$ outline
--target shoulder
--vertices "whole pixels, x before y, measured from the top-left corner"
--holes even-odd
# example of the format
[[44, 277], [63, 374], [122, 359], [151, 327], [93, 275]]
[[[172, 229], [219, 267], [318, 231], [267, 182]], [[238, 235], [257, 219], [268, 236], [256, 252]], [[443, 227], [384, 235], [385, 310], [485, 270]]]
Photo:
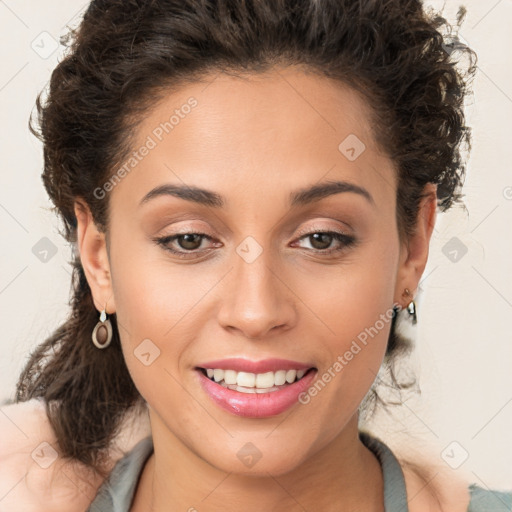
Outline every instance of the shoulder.
[[[104, 480], [79, 462], [61, 456], [56, 436], [48, 420], [44, 401], [40, 399], [33, 399], [28, 401], [0, 406], [0, 512], [34, 512], [44, 510], [73, 512], [87, 509]], [[110, 471], [119, 459], [147, 434], [148, 424], [123, 429], [119, 437], [109, 465]]]
[[400, 461], [405, 480], [408, 503], [410, 512], [467, 512], [470, 499], [468, 484], [465, 480], [455, 476], [444, 468], [416, 459], [414, 463], [404, 460]]
[[458, 474], [448, 466], [430, 458], [425, 456], [415, 458], [414, 461], [401, 459], [400, 463], [405, 479], [410, 512], [512, 512], [512, 491], [504, 491], [485, 489], [476, 484], [469, 481], [467, 474]]
[[[44, 401], [33, 399], [26, 402], [4, 405], [0, 407], [0, 436], [2, 440], [0, 448], [0, 510], [11, 512], [28, 512], [45, 510], [60, 511], [85, 510], [101, 482], [84, 468], [63, 459], [60, 455], [56, 437], [47, 418]], [[69, 510], [72, 503], [73, 509]]]
[[471, 497], [471, 501], [467, 512], [510, 512], [512, 509], [512, 490], [507, 491], [494, 489], [485, 489], [476, 484], [472, 483], [469, 487]]

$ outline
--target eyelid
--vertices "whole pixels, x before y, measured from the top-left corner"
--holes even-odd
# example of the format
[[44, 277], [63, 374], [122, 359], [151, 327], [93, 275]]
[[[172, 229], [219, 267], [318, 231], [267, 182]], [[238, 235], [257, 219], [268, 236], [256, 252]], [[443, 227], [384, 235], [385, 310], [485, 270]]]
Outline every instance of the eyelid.
[[185, 220], [182, 221], [174, 222], [165, 225], [159, 232], [161, 237], [176, 235], [193, 234], [203, 234], [213, 238], [215, 237], [214, 232], [215, 231], [210, 228], [207, 223], [203, 222], [199, 225], [192, 225], [189, 223], [182, 226], [176, 226], [176, 224], [183, 222], [188, 222]]
[[349, 236], [350, 235], [350, 231], [341, 227], [323, 226], [316, 224], [314, 224], [302, 229], [297, 232], [296, 236], [300, 237], [300, 236], [312, 234], [318, 232], [335, 232]]
[[[351, 235], [350, 230], [345, 228], [346, 224], [342, 226], [323, 226], [319, 224], [320, 220], [306, 227], [301, 229], [293, 235], [296, 238], [318, 232], [334, 232], [349, 236]], [[191, 234], [205, 235], [211, 239], [215, 239], [219, 238], [208, 229], [201, 227], [187, 225], [172, 230], [172, 233], [159, 235], [159, 237], [173, 236]], [[337, 224], [341, 224], [339, 220]], [[329, 221], [326, 218], [325, 222]]]

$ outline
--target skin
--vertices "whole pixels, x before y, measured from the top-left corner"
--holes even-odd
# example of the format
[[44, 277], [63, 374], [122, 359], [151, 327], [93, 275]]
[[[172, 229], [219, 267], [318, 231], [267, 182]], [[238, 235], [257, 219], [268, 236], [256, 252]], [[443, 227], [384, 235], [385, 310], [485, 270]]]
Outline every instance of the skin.
[[[315, 363], [320, 377], [348, 349], [361, 331], [371, 326], [397, 302], [405, 308], [411, 299], [402, 294], [407, 287], [414, 296], [426, 263], [436, 212], [436, 186], [429, 184], [417, 218], [415, 235], [400, 245], [395, 217], [396, 173], [393, 163], [375, 144], [371, 136], [368, 106], [355, 90], [291, 66], [242, 79], [220, 74], [171, 92], [139, 125], [133, 150], [140, 147], [155, 128], [193, 95], [199, 103], [111, 192], [110, 235], [99, 232], [84, 201], [77, 198], [78, 240], [82, 262], [97, 309], [117, 314], [124, 357], [135, 384], [148, 404], [155, 452], [143, 469], [131, 511], [197, 510], [204, 511], [316, 510], [383, 511], [383, 481], [378, 459], [358, 440], [358, 407], [371, 386], [384, 357], [390, 322], [306, 405], [298, 404], [279, 415], [263, 419], [240, 418], [218, 407], [201, 389], [194, 366], [203, 361], [236, 356], [257, 360], [275, 357]], [[287, 201], [291, 191], [322, 182], [342, 179], [366, 188], [375, 203], [351, 192], [335, 194], [306, 206], [291, 209]], [[139, 207], [139, 202], [152, 188], [167, 183], [192, 185], [212, 190], [224, 197], [226, 204], [222, 209], [198, 205], [177, 197], [160, 196]], [[175, 250], [195, 250], [195, 256], [180, 260], [151, 239], [176, 233], [197, 230], [213, 238], [169, 242]], [[298, 232], [342, 231], [356, 238], [356, 245], [343, 248], [334, 238], [321, 242]], [[349, 161], [337, 148], [349, 134], [356, 134], [367, 148], [355, 161]], [[150, 339], [160, 350], [160, 356], [146, 367], [133, 353], [143, 339]], [[254, 238], [264, 251], [249, 264], [235, 250], [248, 235]], [[249, 441], [262, 453], [261, 459], [250, 468], [241, 463], [236, 454]], [[423, 491], [410, 504], [411, 510], [430, 510], [431, 497]], [[425, 485], [406, 471], [408, 494], [422, 489]], [[325, 255], [329, 249], [339, 247], [343, 250]]]

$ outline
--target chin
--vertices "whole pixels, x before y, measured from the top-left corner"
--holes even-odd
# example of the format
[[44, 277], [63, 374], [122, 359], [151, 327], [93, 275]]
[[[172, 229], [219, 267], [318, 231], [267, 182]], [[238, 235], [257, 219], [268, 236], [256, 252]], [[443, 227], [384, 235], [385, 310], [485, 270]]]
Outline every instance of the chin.
[[[213, 455], [213, 461], [209, 458], [205, 459], [211, 464], [224, 472], [236, 474], [243, 476], [259, 477], [268, 478], [269, 474], [273, 476], [278, 476], [286, 474], [295, 470], [302, 464], [304, 458], [299, 456], [295, 450], [295, 447], [288, 447], [281, 445], [279, 450], [269, 447], [262, 447], [263, 442], [257, 443], [248, 442], [241, 442], [235, 451], [230, 450], [228, 451], [234, 455], [226, 456], [226, 451], [222, 456], [219, 452], [217, 456]], [[293, 454], [292, 458], [289, 454]]]

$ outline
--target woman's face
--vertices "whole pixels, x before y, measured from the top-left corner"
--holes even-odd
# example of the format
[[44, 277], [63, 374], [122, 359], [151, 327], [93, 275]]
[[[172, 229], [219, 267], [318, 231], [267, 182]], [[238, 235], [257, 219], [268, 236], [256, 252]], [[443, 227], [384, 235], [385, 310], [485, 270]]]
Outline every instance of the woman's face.
[[[400, 246], [395, 216], [396, 177], [392, 162], [378, 150], [371, 138], [367, 105], [352, 89], [290, 67], [243, 79], [220, 74], [172, 93], [149, 114], [138, 128], [132, 156], [110, 192], [110, 225], [108, 262], [109, 278], [98, 283], [90, 279], [98, 310], [108, 301], [107, 313], [116, 312], [124, 355], [134, 383], [149, 405], [153, 431], [160, 444], [184, 447], [223, 471], [257, 474], [280, 474], [295, 468], [347, 430], [356, 428], [357, 409], [374, 380], [383, 358], [390, 329], [393, 302], [408, 303], [401, 295], [405, 286], [414, 291], [426, 261], [429, 232], [418, 243], [414, 255]], [[311, 384], [287, 407], [269, 395], [231, 391], [234, 398], [218, 404], [200, 383], [206, 379], [196, 367], [212, 360], [243, 358], [253, 361], [280, 358], [316, 368]], [[335, 182], [349, 182], [355, 189], [332, 188], [326, 193], [307, 193], [308, 189]], [[161, 193], [143, 200], [153, 188], [173, 185], [182, 195]], [[206, 236], [191, 235], [158, 244], [154, 239], [195, 232]], [[266, 405], [257, 412], [253, 401], [270, 396]], [[246, 454], [257, 456], [257, 465], [242, 463]], [[187, 187], [207, 190], [212, 195], [191, 193]], [[327, 233], [347, 235], [339, 240]], [[208, 387], [226, 390], [217, 383]]]

